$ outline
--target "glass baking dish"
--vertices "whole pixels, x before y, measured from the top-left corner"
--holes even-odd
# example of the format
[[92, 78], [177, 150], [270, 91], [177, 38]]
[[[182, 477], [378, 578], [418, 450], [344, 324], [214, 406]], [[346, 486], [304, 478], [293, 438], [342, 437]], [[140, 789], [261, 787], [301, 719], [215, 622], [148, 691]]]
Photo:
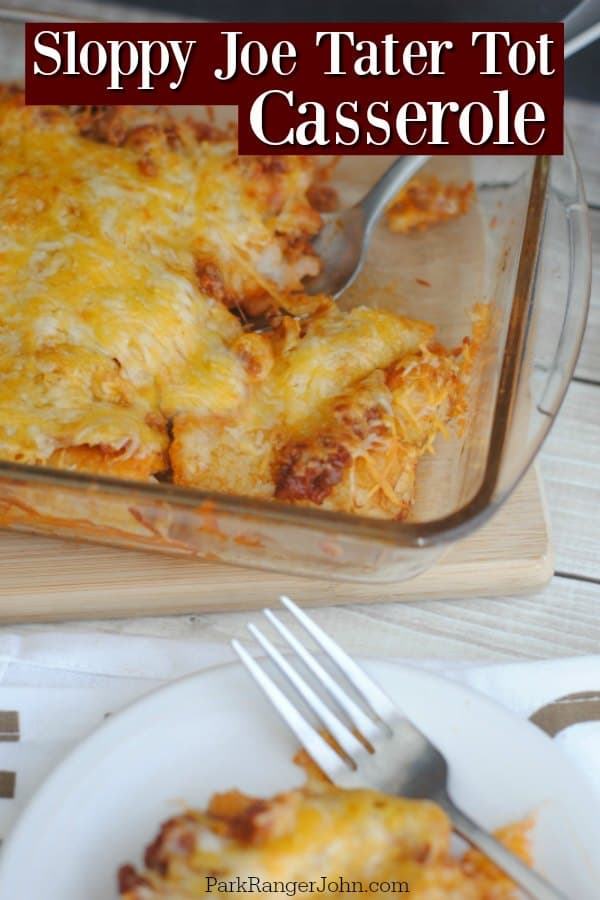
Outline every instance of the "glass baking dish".
[[[472, 177], [477, 189], [477, 205], [464, 218], [406, 237], [389, 234], [383, 225], [376, 230], [363, 273], [342, 301], [345, 307], [361, 304], [384, 306], [435, 323], [440, 341], [453, 345], [470, 331], [470, 309], [479, 301], [492, 304], [492, 327], [479, 358], [471, 387], [472, 416], [462, 437], [438, 442], [435, 454], [419, 465], [416, 505], [408, 522], [387, 521], [154, 483], [141, 483], [0, 461], [0, 527], [33, 531], [304, 575], [343, 580], [387, 582], [412, 578], [435, 562], [447, 546], [482, 526], [508, 497], [531, 464], [557, 414], [575, 364], [585, 324], [590, 286], [591, 254], [588, 219], [581, 178], [569, 141], [564, 157], [508, 157], [438, 158], [429, 165], [441, 178], [462, 181]], [[0, 79], [22, 79], [24, 21], [49, 16], [0, 10]], [[345, 158], [337, 170], [336, 185], [344, 202], [356, 200], [389, 162], [389, 158]]]

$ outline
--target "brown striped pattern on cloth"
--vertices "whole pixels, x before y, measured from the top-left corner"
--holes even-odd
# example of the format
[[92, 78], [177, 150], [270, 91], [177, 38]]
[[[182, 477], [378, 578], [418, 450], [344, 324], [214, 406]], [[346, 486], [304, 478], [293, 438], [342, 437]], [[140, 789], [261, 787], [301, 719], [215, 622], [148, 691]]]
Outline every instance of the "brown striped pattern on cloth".
[[[20, 733], [19, 713], [13, 710], [4, 711], [0, 710], [0, 742], [15, 742], [19, 740]], [[0, 770], [0, 798], [7, 799], [11, 799], [15, 797], [16, 779], [16, 773], [13, 771]]]

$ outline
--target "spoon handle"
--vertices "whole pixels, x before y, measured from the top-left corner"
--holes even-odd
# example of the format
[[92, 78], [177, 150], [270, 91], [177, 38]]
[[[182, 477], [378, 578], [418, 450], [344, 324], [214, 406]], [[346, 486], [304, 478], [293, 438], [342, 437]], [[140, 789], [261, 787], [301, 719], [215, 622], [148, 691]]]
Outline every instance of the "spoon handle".
[[564, 19], [565, 32], [564, 36], [565, 40], [564, 53], [566, 59], [600, 37], [600, 0], [581, 0]]
[[385, 172], [358, 204], [363, 213], [363, 220], [366, 240], [368, 240], [372, 229], [384, 209], [395, 196], [403, 185], [420, 169], [429, 158], [428, 156], [400, 156]]

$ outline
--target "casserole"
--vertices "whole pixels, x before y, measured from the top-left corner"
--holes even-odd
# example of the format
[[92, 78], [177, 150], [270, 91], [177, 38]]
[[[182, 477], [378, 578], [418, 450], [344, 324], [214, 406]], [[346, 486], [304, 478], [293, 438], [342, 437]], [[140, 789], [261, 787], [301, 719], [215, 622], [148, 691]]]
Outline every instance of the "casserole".
[[[310, 239], [321, 226], [321, 208], [337, 198], [328, 180], [333, 165], [302, 157], [238, 156], [234, 136], [210, 122], [156, 108], [27, 106], [17, 85], [4, 84], [0, 94], [0, 459], [144, 481], [161, 480], [184, 486], [393, 519], [406, 519], [414, 501], [417, 462], [449, 427], [460, 428], [468, 413], [468, 383], [487, 329], [488, 307], [474, 309], [472, 333], [453, 349], [436, 342], [434, 325], [365, 303], [343, 311], [325, 294], [310, 296], [302, 292], [302, 277], [317, 273], [320, 263]], [[454, 186], [423, 178], [411, 181], [390, 212], [392, 230], [406, 233], [463, 215], [471, 200], [461, 200]], [[260, 333], [251, 324], [257, 313], [273, 325]]]
[[[204, 897], [214, 893], [231, 896], [247, 891], [292, 896], [299, 892], [313, 898], [347, 892], [379, 896], [412, 893], [421, 900], [491, 900], [514, 900], [517, 892], [512, 882], [474, 849], [458, 860], [450, 854], [451, 824], [443, 810], [431, 801], [390, 796], [371, 790], [345, 791], [314, 778], [312, 784], [265, 799], [252, 797], [236, 790], [213, 795], [206, 811], [189, 809], [165, 822], [145, 853], [145, 867], [140, 871], [128, 863], [118, 870], [121, 900], [179, 900]], [[513, 851], [530, 863], [528, 822], [501, 828], [497, 837]]]
[[[452, 347], [469, 331], [469, 311], [475, 303], [491, 303], [494, 322], [472, 385], [473, 412], [461, 437], [455, 436], [421, 467], [416, 500], [409, 522], [375, 520], [338, 511], [270, 503], [260, 499], [172, 485], [132, 482], [99, 474], [43, 469], [18, 462], [0, 462], [0, 523], [7, 527], [31, 529], [292, 572], [362, 580], [410, 578], [434, 562], [446, 545], [481, 525], [510, 493], [536, 454], [559, 406], [573, 368], [585, 320], [589, 283], [589, 235], [580, 179], [570, 149], [562, 159], [474, 158], [469, 172], [465, 160], [440, 159], [431, 166], [441, 180], [475, 181], [478, 203], [468, 215], [431, 231], [404, 236], [388, 234], [382, 226], [375, 236], [363, 275], [343, 299], [343, 309], [367, 305], [435, 323], [441, 340]], [[336, 177], [344, 203], [357, 198], [387, 162], [379, 160], [344, 160]], [[1, 22], [2, 39], [15, 47], [15, 35], [22, 38], [22, 26]], [[16, 49], [2, 56], [7, 65], [18, 57]]]

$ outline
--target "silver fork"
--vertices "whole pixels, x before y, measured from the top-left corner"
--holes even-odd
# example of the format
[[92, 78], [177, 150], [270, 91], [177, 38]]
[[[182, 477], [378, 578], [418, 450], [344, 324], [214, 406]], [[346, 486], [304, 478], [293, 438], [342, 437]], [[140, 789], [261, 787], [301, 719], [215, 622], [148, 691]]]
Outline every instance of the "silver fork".
[[[269, 609], [263, 613], [342, 712], [344, 717], [336, 715], [309, 683], [254, 624], [247, 625], [251, 633], [341, 749], [341, 754], [328, 743], [266, 672], [237, 640], [232, 641], [233, 647], [252, 676], [320, 769], [337, 785], [346, 788], [369, 787], [394, 795], [433, 800], [446, 811], [456, 832], [468, 842], [480, 850], [512, 879], [528, 896], [542, 900], [566, 899], [563, 895], [457, 807], [449, 796], [447, 785], [448, 766], [444, 757], [422, 732], [408, 720], [379, 686], [302, 610], [287, 597], [281, 596], [281, 602], [309, 633], [362, 699], [369, 710], [369, 714], [346, 692], [321, 663]], [[356, 734], [363, 738], [372, 749], [368, 749]]]

